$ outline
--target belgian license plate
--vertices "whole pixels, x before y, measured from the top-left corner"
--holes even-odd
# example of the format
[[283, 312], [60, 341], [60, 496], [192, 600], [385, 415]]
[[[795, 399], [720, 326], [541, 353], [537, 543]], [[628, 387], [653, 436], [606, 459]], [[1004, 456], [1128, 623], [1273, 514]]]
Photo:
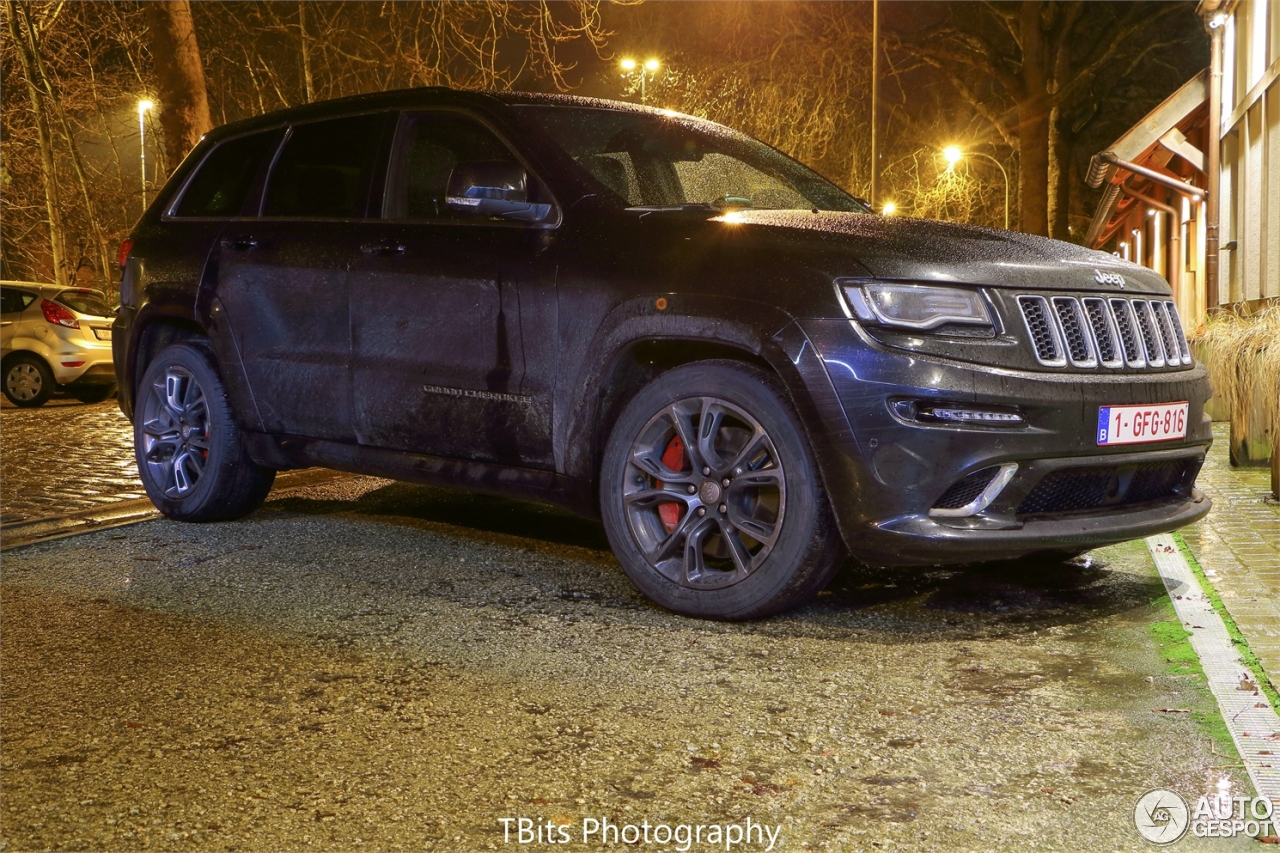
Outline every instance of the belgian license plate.
[[1154, 442], [1184, 438], [1187, 433], [1187, 419], [1189, 406], [1187, 402], [1163, 404], [1099, 407], [1097, 445], [1116, 445]]
[[94, 329], [95, 334], [98, 339], [106, 341], [112, 339], [112, 330], [108, 328], [109, 329]]

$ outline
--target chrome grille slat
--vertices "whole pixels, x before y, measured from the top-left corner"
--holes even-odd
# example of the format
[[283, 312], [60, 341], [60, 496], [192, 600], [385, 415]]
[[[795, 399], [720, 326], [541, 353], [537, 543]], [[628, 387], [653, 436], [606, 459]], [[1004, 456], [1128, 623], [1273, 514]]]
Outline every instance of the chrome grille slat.
[[1163, 367], [1165, 363], [1163, 347], [1160, 340], [1160, 335], [1150, 303], [1144, 300], [1133, 300], [1132, 305], [1136, 315], [1148, 365], [1153, 368]]
[[1117, 368], [1123, 365], [1123, 359], [1119, 348], [1116, 324], [1107, 307], [1105, 300], [1098, 298], [1083, 298], [1081, 302], [1092, 331], [1099, 361], [1102, 366], [1109, 368]]
[[1175, 333], [1182, 364], [1191, 364], [1193, 359], [1190, 352], [1189, 343], [1180, 319], [1180, 315], [1174, 302], [1168, 300], [1164, 305]]
[[1092, 337], [1086, 325], [1078, 302], [1072, 297], [1056, 296], [1051, 300], [1059, 325], [1065, 350], [1071, 364], [1076, 367], [1089, 368], [1097, 367], [1098, 362]]
[[1053, 322], [1047, 300], [1040, 296], [1018, 296], [1018, 301], [1026, 327], [1030, 335], [1037, 361], [1043, 365], [1051, 367], [1062, 367], [1067, 365], [1057, 324]]
[[1112, 314], [1117, 323], [1123, 348], [1123, 357], [1127, 366], [1131, 368], [1141, 368], [1146, 366], [1146, 361], [1138, 335], [1136, 317], [1129, 301], [1122, 299], [1111, 299], [1108, 304], [1112, 310]]
[[1179, 363], [1181, 358], [1181, 353], [1178, 341], [1178, 333], [1173, 324], [1167, 308], [1168, 303], [1152, 301], [1150, 305], [1157, 319], [1157, 324], [1161, 331], [1167, 363], [1171, 365]]
[[1165, 299], [1025, 294], [1016, 297], [1037, 363], [1047, 367], [1106, 368], [1177, 368], [1194, 362], [1175, 303]]

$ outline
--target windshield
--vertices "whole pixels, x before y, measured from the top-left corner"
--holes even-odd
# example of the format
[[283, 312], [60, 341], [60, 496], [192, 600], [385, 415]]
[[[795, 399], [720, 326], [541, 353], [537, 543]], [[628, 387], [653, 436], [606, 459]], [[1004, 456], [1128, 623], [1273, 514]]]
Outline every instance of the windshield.
[[530, 118], [595, 179], [634, 207], [662, 207], [695, 204], [726, 208], [815, 209], [866, 213], [868, 208], [814, 172], [761, 142], [722, 126], [681, 116], [665, 116], [586, 107], [520, 106], [514, 109]]
[[105, 301], [104, 295], [99, 292], [90, 290], [64, 290], [57, 295], [56, 301], [60, 302], [78, 313], [93, 316], [106, 317], [110, 316], [111, 312]]

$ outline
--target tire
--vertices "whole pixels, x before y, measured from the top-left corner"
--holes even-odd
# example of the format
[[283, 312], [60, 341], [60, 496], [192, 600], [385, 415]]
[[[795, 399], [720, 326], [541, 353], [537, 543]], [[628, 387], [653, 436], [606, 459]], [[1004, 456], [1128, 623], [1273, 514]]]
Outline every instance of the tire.
[[3, 394], [16, 406], [28, 408], [40, 407], [45, 404], [57, 385], [51, 370], [41, 358], [27, 354], [20, 354], [13, 357], [5, 364], [3, 372]]
[[[829, 583], [841, 561], [843, 550], [813, 456], [799, 421], [777, 379], [758, 368], [731, 361], [706, 361], [674, 368], [660, 376], [629, 401], [613, 427], [604, 455], [600, 480], [600, 501], [606, 534], [625, 572], [638, 588], [661, 606], [683, 615], [722, 620], [753, 619], [786, 610], [812, 597]], [[715, 424], [706, 438], [701, 437], [704, 426]]]
[[146, 367], [135, 398], [134, 432], [136, 461], [144, 488], [156, 507], [168, 518], [195, 522], [229, 520], [249, 514], [263, 502], [274, 480], [275, 471], [255, 464], [248, 454], [242, 432], [232, 415], [211, 349], [201, 341], [191, 341], [167, 347]]
[[94, 404], [102, 402], [115, 393], [116, 388], [114, 384], [106, 385], [89, 386], [77, 389], [72, 394], [73, 398], [85, 404]]

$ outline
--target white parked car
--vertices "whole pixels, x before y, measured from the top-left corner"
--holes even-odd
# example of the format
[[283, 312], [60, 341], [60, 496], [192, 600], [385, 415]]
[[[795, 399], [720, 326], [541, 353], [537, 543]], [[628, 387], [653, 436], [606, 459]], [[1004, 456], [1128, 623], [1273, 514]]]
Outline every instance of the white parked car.
[[50, 284], [0, 281], [0, 385], [5, 396], [18, 407], [36, 407], [44, 404], [55, 390], [63, 390], [72, 397], [87, 403], [100, 402], [112, 394], [115, 388], [111, 343], [112, 312], [102, 292], [87, 288], [65, 288]]

